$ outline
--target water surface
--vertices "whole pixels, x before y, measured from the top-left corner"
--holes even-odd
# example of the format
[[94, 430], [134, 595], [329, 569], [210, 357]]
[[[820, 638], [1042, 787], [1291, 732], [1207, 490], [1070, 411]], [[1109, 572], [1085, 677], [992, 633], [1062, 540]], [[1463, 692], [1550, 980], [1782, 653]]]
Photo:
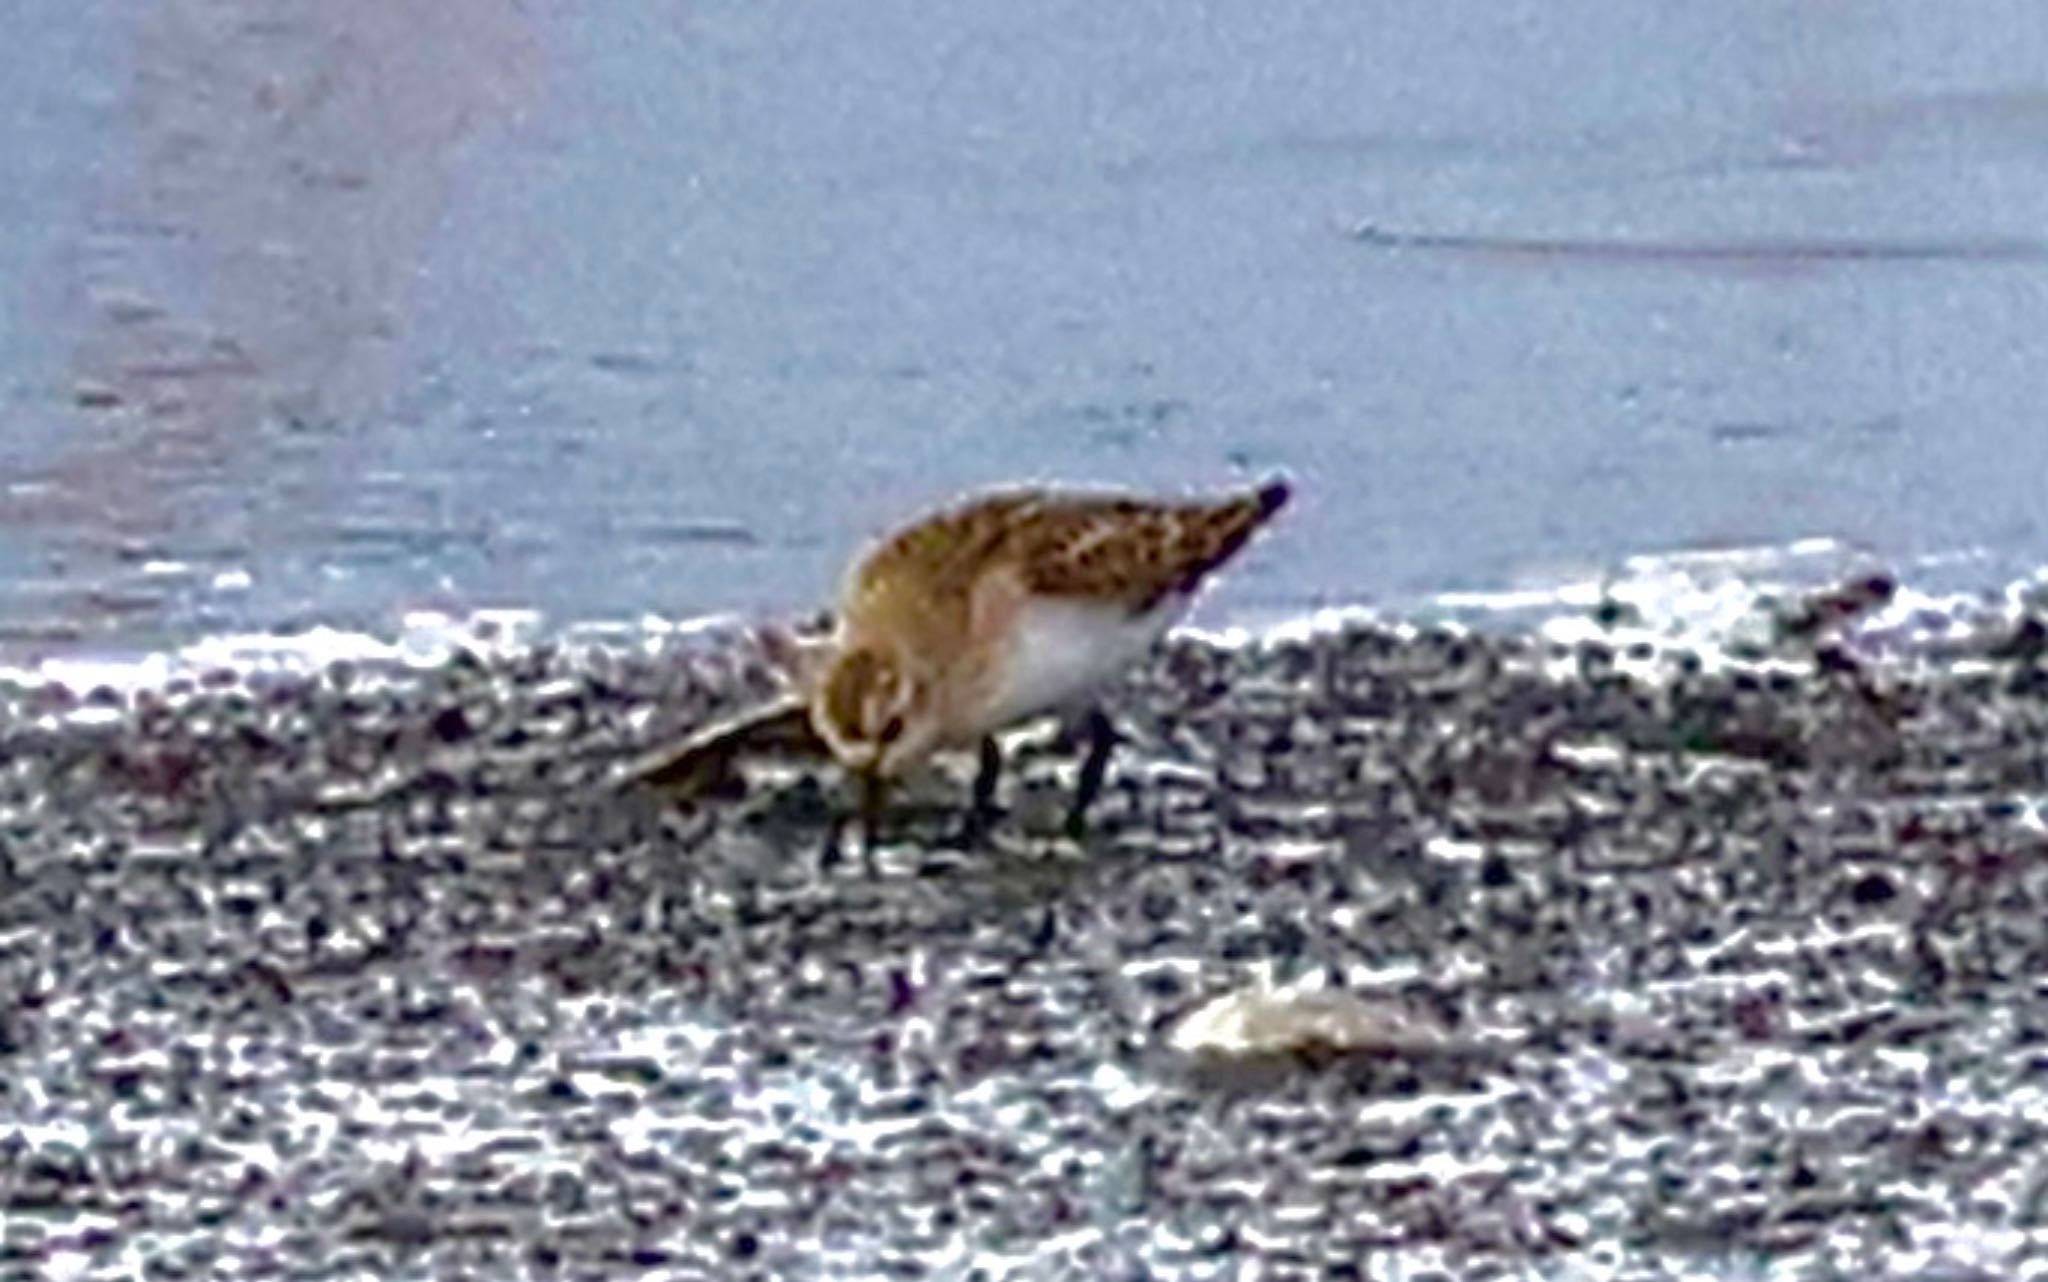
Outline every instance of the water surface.
[[0, 627], [18, 653], [329, 623], [390, 631], [407, 609], [522, 606], [563, 621], [803, 608], [828, 592], [850, 547], [890, 521], [963, 488], [1019, 478], [1087, 479], [1157, 489], [1226, 485], [1280, 466], [1298, 474], [1304, 501], [1207, 607], [1215, 619], [1549, 581], [1652, 552], [1833, 537], [1896, 564], [1963, 556], [1987, 586], [2042, 563], [2048, 194], [2048, 15], [2025, 3], [1601, 7], [1463, 2], [1421, 10], [1327, 2], [1272, 7], [748, 4], [335, 6], [99, 0], [16, 24], [17, 69], [0, 88], [13, 179], [0, 199], [9, 307], [0, 316]]

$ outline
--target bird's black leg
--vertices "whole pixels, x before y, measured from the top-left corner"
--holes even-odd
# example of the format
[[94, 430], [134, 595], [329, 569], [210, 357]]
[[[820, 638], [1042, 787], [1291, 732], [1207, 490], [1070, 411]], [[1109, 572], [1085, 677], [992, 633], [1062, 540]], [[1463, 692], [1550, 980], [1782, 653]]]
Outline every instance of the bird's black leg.
[[994, 816], [994, 803], [1003, 763], [1003, 756], [1000, 746], [992, 736], [986, 736], [980, 742], [978, 770], [973, 783], [969, 810], [960, 837], [962, 847], [972, 847], [981, 843]]
[[1091, 709], [1082, 721], [1080, 728], [1087, 742], [1087, 750], [1080, 769], [1073, 805], [1067, 819], [1067, 833], [1078, 840], [1085, 830], [1086, 813], [1100, 791], [1117, 737], [1114, 727], [1106, 715], [1099, 708]]
[[862, 830], [863, 856], [870, 876], [876, 875], [875, 852], [880, 840], [880, 831], [887, 789], [885, 781], [878, 772], [862, 772], [858, 779], [860, 824]]

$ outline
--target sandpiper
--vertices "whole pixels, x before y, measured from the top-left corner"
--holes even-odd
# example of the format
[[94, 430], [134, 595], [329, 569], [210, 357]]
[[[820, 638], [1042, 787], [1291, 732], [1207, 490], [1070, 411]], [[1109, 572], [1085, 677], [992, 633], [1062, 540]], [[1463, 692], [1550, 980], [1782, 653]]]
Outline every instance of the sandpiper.
[[1078, 717], [1090, 740], [1068, 823], [1077, 830], [1100, 785], [1115, 735], [1090, 697], [1144, 656], [1185, 612], [1202, 583], [1287, 502], [1290, 486], [1278, 477], [1251, 491], [1218, 498], [1173, 500], [1039, 488], [986, 493], [917, 520], [879, 542], [856, 562], [843, 588], [835, 638], [808, 694], [810, 722], [840, 763], [865, 781], [870, 808], [879, 803], [880, 785], [940, 750], [979, 745], [981, 761], [968, 825], [976, 833], [989, 811], [1002, 762], [994, 733], [1029, 718], [1049, 714]]
[[985, 493], [922, 517], [883, 538], [856, 561], [844, 584], [834, 634], [804, 657], [791, 650], [800, 692], [788, 701], [709, 734], [646, 777], [655, 783], [700, 783], [722, 775], [735, 753], [748, 746], [803, 744], [827, 752], [860, 780], [870, 843], [886, 783], [943, 750], [978, 746], [980, 757], [965, 839], [978, 839], [991, 812], [1003, 760], [994, 734], [1029, 718], [1057, 713], [1089, 740], [1067, 826], [1077, 834], [1103, 780], [1115, 732], [1090, 697], [1141, 659], [1185, 612], [1203, 582], [1289, 500], [1289, 484], [1277, 477], [1250, 491], [1215, 498], [1157, 499], [1080, 490], [1025, 488]]

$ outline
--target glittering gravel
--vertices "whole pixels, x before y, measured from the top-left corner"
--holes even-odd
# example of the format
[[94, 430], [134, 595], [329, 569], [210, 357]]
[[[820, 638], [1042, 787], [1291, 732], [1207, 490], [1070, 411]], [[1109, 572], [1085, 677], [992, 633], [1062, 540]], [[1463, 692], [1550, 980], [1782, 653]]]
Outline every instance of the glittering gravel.
[[[786, 763], [750, 769], [740, 790], [688, 805], [616, 782], [632, 759], [774, 692], [772, 667], [742, 641], [485, 650], [425, 668], [357, 663], [309, 675], [203, 674], [146, 694], [25, 687], [0, 696], [0, 1278], [813, 1278], [1822, 1277], [1982, 1279], [2048, 1275], [2048, 628], [2024, 613], [1950, 641], [1860, 647], [1823, 618], [1732, 664], [1612, 640], [1572, 644], [1363, 623], [1233, 650], [1185, 638], [1119, 692], [1111, 709], [1128, 739], [1085, 841], [1061, 834], [1074, 760], [1042, 734], [1021, 735], [988, 846], [953, 847], [969, 762], [911, 790], [869, 862], [835, 831], [841, 801], [831, 772]], [[1200, 1007], [1271, 984], [1378, 1002], [1433, 1034], [1410, 1046], [1222, 1061], [1187, 1054], [1173, 1034]]]

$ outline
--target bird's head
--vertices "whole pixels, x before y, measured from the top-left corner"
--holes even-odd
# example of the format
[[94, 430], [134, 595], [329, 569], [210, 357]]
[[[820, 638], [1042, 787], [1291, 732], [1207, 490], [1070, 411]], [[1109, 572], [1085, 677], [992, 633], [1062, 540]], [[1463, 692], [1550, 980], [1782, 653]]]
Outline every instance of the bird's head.
[[927, 684], [889, 647], [871, 643], [855, 643], [837, 653], [827, 665], [811, 696], [812, 724], [840, 762], [851, 771], [878, 777], [890, 777], [929, 754], [935, 744], [937, 727], [929, 713]]

